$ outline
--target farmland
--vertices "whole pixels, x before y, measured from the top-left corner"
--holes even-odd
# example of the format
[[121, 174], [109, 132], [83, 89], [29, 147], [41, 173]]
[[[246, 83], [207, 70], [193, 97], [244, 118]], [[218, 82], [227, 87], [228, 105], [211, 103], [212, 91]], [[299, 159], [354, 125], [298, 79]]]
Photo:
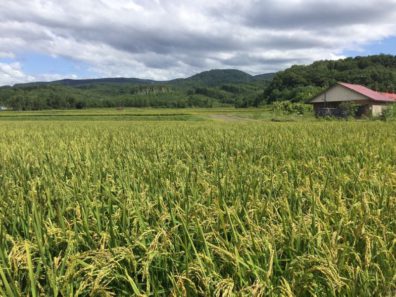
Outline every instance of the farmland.
[[0, 296], [395, 296], [396, 287], [396, 122], [366, 121], [322, 121], [307, 117], [280, 117], [281, 122], [271, 121], [273, 115], [248, 109], [238, 113], [233, 110], [172, 110], [160, 111], [148, 109], [140, 113], [135, 110], [113, 111], [103, 114], [102, 110], [63, 112], [2, 112], [0, 119]]

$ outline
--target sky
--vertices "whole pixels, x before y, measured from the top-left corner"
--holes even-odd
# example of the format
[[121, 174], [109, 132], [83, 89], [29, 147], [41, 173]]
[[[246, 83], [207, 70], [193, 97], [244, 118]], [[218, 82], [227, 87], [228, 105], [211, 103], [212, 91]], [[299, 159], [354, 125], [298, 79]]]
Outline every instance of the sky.
[[66, 1], [50, 0], [0, 0], [0, 85], [10, 85], [23, 82], [56, 80], [66, 78], [133, 77], [163, 80], [189, 76], [205, 70], [235, 68], [254, 74], [259, 74], [278, 71], [295, 64], [308, 64], [316, 60], [333, 59], [382, 53], [396, 55], [396, 0], [198, 0], [70, 0]]

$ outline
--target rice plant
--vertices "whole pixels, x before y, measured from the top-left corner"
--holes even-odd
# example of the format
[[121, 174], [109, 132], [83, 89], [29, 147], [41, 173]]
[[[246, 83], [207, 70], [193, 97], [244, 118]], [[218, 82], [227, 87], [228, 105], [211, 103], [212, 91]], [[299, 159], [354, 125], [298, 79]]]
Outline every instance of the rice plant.
[[396, 296], [396, 124], [392, 122], [325, 122], [271, 123], [251, 122], [237, 123], [187, 122], [0, 122], [0, 296]]

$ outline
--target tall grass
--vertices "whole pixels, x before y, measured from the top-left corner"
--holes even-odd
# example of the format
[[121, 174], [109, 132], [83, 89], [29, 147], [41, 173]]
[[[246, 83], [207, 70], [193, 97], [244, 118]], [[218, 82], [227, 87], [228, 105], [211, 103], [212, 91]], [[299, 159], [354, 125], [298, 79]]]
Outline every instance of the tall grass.
[[0, 131], [0, 295], [7, 296], [395, 296], [396, 290], [396, 123], [365, 122], [279, 123], [217, 123], [67, 122], [1, 122]]

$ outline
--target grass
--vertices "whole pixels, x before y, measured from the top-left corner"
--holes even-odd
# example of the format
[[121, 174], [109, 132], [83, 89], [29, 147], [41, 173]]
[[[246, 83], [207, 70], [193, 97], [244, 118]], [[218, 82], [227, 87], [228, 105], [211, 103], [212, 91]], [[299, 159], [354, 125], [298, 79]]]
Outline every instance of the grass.
[[144, 109], [129, 108], [125, 109], [97, 109], [75, 110], [55, 110], [33, 111], [25, 111], [21, 112], [13, 111], [8, 111], [0, 112], [0, 121], [197, 121], [205, 119], [201, 115], [206, 112], [204, 110], [198, 113], [193, 110], [161, 109]]
[[5, 296], [394, 296], [396, 291], [396, 122], [304, 121], [279, 123], [259, 120], [234, 122], [214, 121], [48, 121], [21, 121], [5, 120], [0, 122], [0, 295]]
[[27, 115], [23, 114], [23, 115], [0, 116], [0, 121], [199, 121], [204, 120], [203, 118], [195, 115], [187, 114], [148, 114], [150, 115], [142, 114], [136, 114], [116, 115], [84, 114], [78, 115], [66, 114], [44, 115], [46, 114], [34, 115]]
[[6, 111], [0, 112], [0, 121], [96, 121], [201, 121], [205, 120], [226, 121], [277, 121], [282, 122], [289, 121], [316, 121], [312, 114], [300, 115], [287, 115], [279, 113], [273, 113], [267, 108], [248, 108], [238, 109], [230, 107], [223, 107], [221, 108], [191, 108], [179, 109], [131, 108], [117, 109], [113, 108], [101, 109], [71, 110], [53, 110], [31, 111]]

